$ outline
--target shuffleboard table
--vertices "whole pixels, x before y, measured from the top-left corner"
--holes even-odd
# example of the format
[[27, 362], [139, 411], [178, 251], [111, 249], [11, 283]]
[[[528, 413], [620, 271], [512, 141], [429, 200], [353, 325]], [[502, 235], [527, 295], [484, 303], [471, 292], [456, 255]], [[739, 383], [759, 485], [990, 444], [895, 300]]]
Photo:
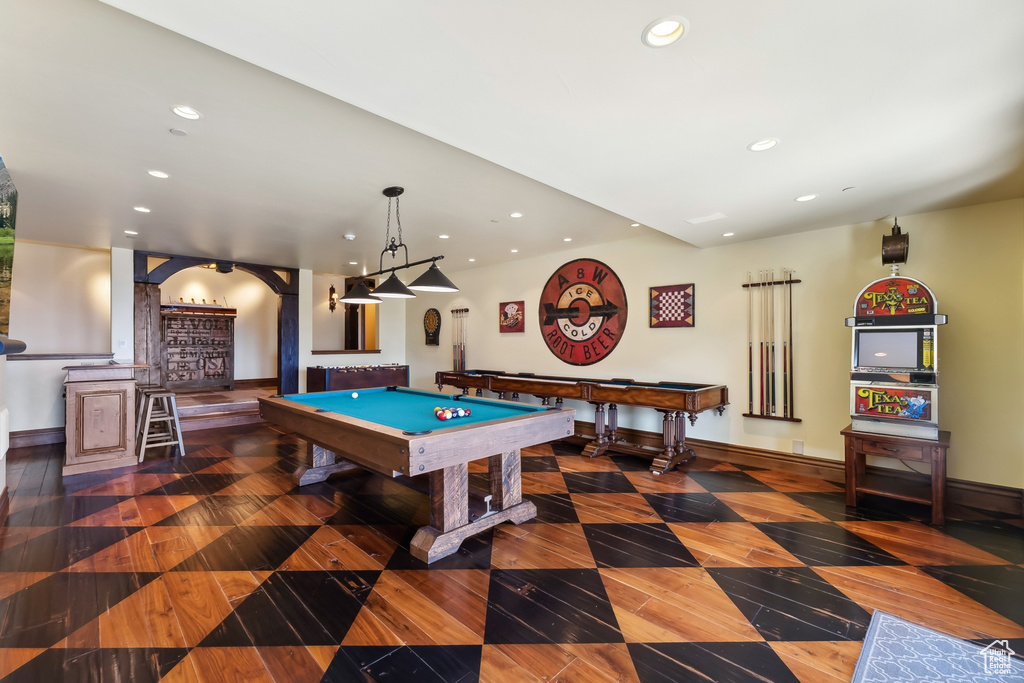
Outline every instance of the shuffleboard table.
[[[573, 435], [574, 410], [548, 406], [536, 406], [458, 395], [450, 396], [398, 387], [385, 387], [348, 391], [323, 392], [259, 398], [261, 417], [308, 440], [307, 463], [293, 474], [300, 485], [323, 481], [331, 474], [358, 466], [392, 477], [425, 475], [429, 480], [430, 524], [418, 530], [409, 547], [414, 556], [429, 563], [456, 552], [465, 538], [505, 521], [520, 523], [536, 516], [536, 505], [522, 498], [520, 449]], [[471, 520], [468, 462], [486, 457], [488, 461], [490, 495], [484, 497], [483, 511]], [[440, 422], [433, 410], [439, 406], [470, 408], [470, 415]]]
[[[446, 385], [461, 388], [466, 395], [472, 387], [479, 398], [485, 390], [497, 393], [501, 400], [510, 394], [513, 401], [518, 401], [520, 394], [532, 395], [540, 399], [546, 407], [553, 397], [559, 407], [565, 399], [585, 401], [595, 405], [595, 440], [586, 446], [583, 454], [592, 457], [611, 451], [653, 456], [650, 471], [656, 474], [665, 473], [696, 456], [686, 444], [686, 417], [693, 426], [699, 413], [714, 409], [721, 415], [728, 404], [728, 390], [726, 386], [675, 382], [646, 383], [625, 379], [597, 379], [541, 375], [482, 370], [436, 372], [435, 381], [440, 390]], [[663, 448], [657, 453], [623, 442], [617, 435], [617, 405], [625, 405], [654, 408], [663, 414]]]

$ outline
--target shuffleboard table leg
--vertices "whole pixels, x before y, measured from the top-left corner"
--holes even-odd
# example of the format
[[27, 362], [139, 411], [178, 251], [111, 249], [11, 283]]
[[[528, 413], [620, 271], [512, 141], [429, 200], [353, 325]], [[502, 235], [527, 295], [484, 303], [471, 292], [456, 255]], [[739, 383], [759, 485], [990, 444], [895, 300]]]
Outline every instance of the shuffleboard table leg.
[[324, 481], [333, 473], [354, 469], [359, 469], [358, 465], [344, 460], [338, 461], [335, 452], [311, 442], [307, 442], [307, 464], [298, 467], [292, 475], [294, 481], [301, 486]]
[[618, 439], [617, 434], [617, 405], [613, 403], [609, 404], [608, 413], [608, 439], [610, 445], [614, 445]]
[[464, 539], [508, 520], [517, 524], [536, 517], [537, 511], [532, 501], [522, 501], [520, 450], [516, 450], [490, 457], [488, 461], [491, 496], [496, 510], [469, 522], [468, 464], [461, 464], [429, 473], [431, 513], [431, 524], [418, 530], [409, 546], [411, 554], [422, 561], [429, 563], [457, 552]]
[[662, 411], [664, 415], [663, 422], [663, 436], [664, 450], [654, 458], [650, 470], [654, 474], [663, 474], [673, 470], [677, 465], [688, 462], [696, 457], [695, 452], [686, 446], [686, 432], [685, 415], [678, 412], [668, 411]]
[[605, 419], [606, 415], [603, 403], [592, 403], [595, 407], [595, 420], [594, 418], [596, 440], [586, 445], [582, 455], [592, 458], [605, 454], [608, 450], [610, 443], [606, 430]]
[[663, 450], [653, 460], [650, 471], [655, 474], [661, 474], [669, 471], [669, 464], [674, 458], [676, 454], [675, 446], [676, 442], [676, 414], [674, 411], [660, 410], [663, 414]]

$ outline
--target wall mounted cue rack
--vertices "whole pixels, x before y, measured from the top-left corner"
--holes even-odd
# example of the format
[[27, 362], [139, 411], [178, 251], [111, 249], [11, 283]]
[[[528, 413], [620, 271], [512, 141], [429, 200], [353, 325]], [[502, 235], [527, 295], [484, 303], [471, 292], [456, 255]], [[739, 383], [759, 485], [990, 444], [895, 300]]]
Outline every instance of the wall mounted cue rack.
[[762, 419], [795, 422], [801, 422], [795, 415], [795, 390], [794, 376], [795, 364], [792, 314], [793, 310], [792, 285], [802, 282], [792, 277], [795, 271], [783, 267], [780, 279], [775, 279], [775, 269], [760, 269], [755, 280], [748, 271], [747, 282], [741, 286], [747, 290], [748, 411], [742, 416]]

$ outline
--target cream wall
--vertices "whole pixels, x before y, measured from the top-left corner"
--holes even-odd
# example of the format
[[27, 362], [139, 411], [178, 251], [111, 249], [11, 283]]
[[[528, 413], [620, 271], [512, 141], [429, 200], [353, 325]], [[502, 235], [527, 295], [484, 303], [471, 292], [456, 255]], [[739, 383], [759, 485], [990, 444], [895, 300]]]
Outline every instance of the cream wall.
[[344, 348], [344, 309], [343, 304], [338, 304], [335, 311], [331, 312], [329, 306], [329, 286], [334, 285], [338, 297], [344, 296], [345, 276], [313, 273], [312, 278], [311, 313], [313, 321], [312, 338], [312, 349], [317, 350], [339, 350]]
[[17, 240], [14, 254], [10, 328], [11, 336], [27, 343], [27, 353], [110, 353], [110, 251], [71, 247]]
[[[16, 240], [13, 270], [10, 335], [27, 343], [27, 354], [110, 353], [111, 307], [111, 260], [109, 251], [64, 246]], [[66, 360], [19, 360], [7, 362], [7, 390], [11, 432], [55, 427], [64, 425], [63, 381], [66, 373], [62, 368], [73, 362]]]
[[[880, 263], [881, 236], [891, 231], [890, 221], [833, 228], [700, 250], [652, 230], [593, 248], [516, 260], [496, 267], [447, 273], [462, 289], [457, 295], [423, 295], [407, 304], [407, 354], [413, 386], [430, 387], [436, 370], [451, 368], [451, 308], [470, 308], [467, 367], [542, 373], [727, 384], [732, 403], [723, 416], [703, 413], [689, 433], [698, 438], [791, 453], [794, 440], [803, 440], [806, 455], [841, 461], [843, 444], [839, 431], [849, 423], [850, 330], [843, 325], [862, 286], [889, 273]], [[940, 330], [940, 427], [953, 433], [948, 465], [949, 477], [1024, 488], [1024, 428], [1017, 414], [1024, 385], [1024, 315], [1024, 199], [899, 218], [902, 228], [911, 235], [910, 258], [901, 273], [929, 284], [951, 323]], [[561, 264], [576, 258], [593, 258], [608, 264], [623, 281], [630, 306], [627, 326], [618, 346], [606, 359], [586, 368], [564, 364], [546, 349], [538, 329], [538, 299], [545, 281]], [[792, 423], [742, 418], [747, 409], [745, 275], [763, 268], [795, 268], [794, 322], [796, 416], [804, 421]], [[648, 325], [648, 287], [695, 282], [695, 328], [650, 329]], [[498, 302], [526, 299], [526, 334], [500, 334], [497, 328]], [[620, 410], [621, 425], [659, 432], [660, 416], [656, 411], [629, 408]], [[442, 310], [441, 346], [426, 348], [420, 322], [427, 307]], [[593, 420], [589, 406], [577, 405], [580, 420]]]
[[161, 303], [177, 302], [181, 297], [188, 303], [193, 299], [200, 304], [204, 299], [209, 303], [217, 302], [236, 308], [235, 331], [235, 380], [277, 378], [277, 316], [279, 297], [263, 282], [254, 276], [239, 269], [224, 274], [208, 268], [193, 267], [178, 272], [166, 279], [160, 286]]

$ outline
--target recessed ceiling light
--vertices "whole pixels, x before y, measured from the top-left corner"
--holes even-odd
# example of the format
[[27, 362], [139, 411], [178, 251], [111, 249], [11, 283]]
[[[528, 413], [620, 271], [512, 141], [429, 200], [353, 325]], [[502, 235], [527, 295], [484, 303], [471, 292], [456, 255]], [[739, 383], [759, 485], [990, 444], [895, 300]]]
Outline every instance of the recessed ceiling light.
[[638, 223], [632, 223], [631, 222], [630, 227], [640, 227], [640, 224]]
[[349, 265], [358, 265], [358, 262], [356, 261], [351, 261], [350, 260]]
[[766, 138], [752, 143], [747, 146], [748, 151], [758, 152], [769, 150], [777, 145], [779, 141], [773, 138]]
[[165, 179], [169, 178], [171, 176], [167, 173], [159, 170], [148, 170], [147, 173], [151, 176], [156, 178]]
[[143, 206], [137, 206], [133, 207], [135, 211], [142, 213], [149, 213], [152, 211], [148, 208]]
[[642, 42], [649, 47], [662, 47], [667, 46], [677, 41], [689, 31], [689, 25], [687, 20], [680, 16], [671, 16], [658, 19], [647, 25], [642, 33]]
[[729, 233], [723, 233], [722, 237], [731, 237], [735, 235], [735, 233], [731, 232], [727, 232]]
[[441, 234], [440, 236], [439, 234], [439, 239], [449, 239], [449, 235], [445, 234]]
[[572, 240], [572, 238], [571, 237], [570, 237], [563, 238], [563, 241], [566, 242], [571, 242]]
[[178, 105], [171, 110], [180, 117], [191, 120], [196, 120], [202, 117], [200, 112], [191, 107], [183, 105]]
[[137, 231], [130, 230], [126, 230], [125, 229], [124, 234], [130, 236], [135, 236], [139, 234]]
[[477, 260], [474, 258], [469, 258], [468, 261], [470, 262], [474, 262]]
[[511, 249], [511, 253], [518, 253], [518, 249]]
[[815, 194], [810, 194], [801, 196], [795, 198], [795, 201], [800, 202], [807, 202], [815, 199], [818, 196]]
[[510, 213], [510, 217], [515, 218], [519, 218], [523, 217], [524, 214], [523, 214], [519, 212], [512, 212], [514, 213]]
[[172, 128], [168, 130], [172, 135], [179, 136], [185, 136], [188, 134], [185, 130], [177, 128]]

